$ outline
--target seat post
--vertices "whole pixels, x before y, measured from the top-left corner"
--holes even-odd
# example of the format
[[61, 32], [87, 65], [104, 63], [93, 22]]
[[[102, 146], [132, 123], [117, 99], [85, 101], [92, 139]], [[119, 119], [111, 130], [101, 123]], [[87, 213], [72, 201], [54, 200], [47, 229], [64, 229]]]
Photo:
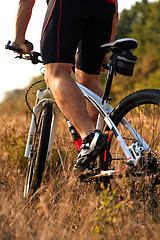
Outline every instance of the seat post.
[[108, 72], [107, 79], [104, 92], [102, 99], [102, 104], [104, 104], [105, 99], [106, 101], [110, 100], [109, 94], [110, 94], [111, 87], [113, 78], [114, 72], [112, 64], [111, 64], [110, 68]]

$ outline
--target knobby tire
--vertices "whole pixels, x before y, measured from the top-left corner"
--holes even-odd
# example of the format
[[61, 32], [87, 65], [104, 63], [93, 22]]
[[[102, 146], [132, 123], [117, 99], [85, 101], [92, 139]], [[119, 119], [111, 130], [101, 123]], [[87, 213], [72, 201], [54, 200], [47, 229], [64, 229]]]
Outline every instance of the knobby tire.
[[33, 138], [33, 149], [32, 158], [28, 160], [28, 166], [26, 179], [24, 191], [24, 197], [29, 197], [34, 194], [39, 187], [40, 187], [42, 180], [43, 173], [45, 165], [48, 147], [49, 141], [51, 124], [52, 116], [52, 104], [48, 102], [43, 107], [37, 118], [37, 128], [35, 131]]
[[[150, 89], [147, 89], [135, 92], [123, 99], [115, 108], [111, 114], [111, 117], [113, 121], [118, 128], [123, 137], [129, 147], [134, 141], [135, 141], [128, 131], [122, 126], [121, 121], [124, 117], [131, 125], [140, 135], [146, 142], [153, 151], [155, 158], [153, 157], [151, 161], [153, 161], [148, 163], [149, 167], [153, 169], [153, 173], [144, 175], [141, 180], [141, 190], [137, 195], [137, 198], [139, 198], [143, 191], [143, 200], [153, 202], [156, 206], [157, 202], [155, 191], [157, 191], [156, 184], [157, 182], [159, 185], [159, 168], [156, 172], [156, 166], [158, 169], [158, 159], [160, 159], [160, 90]], [[109, 154], [109, 162], [111, 162], [111, 169], [121, 169], [125, 165], [127, 160], [114, 135], [112, 134], [108, 143], [107, 150]], [[119, 184], [118, 181], [120, 180], [113, 179], [116, 183], [116, 189]], [[103, 181], [108, 183], [108, 179], [106, 176], [106, 181], [104, 177]], [[149, 185], [151, 189], [148, 189]], [[138, 184], [140, 187], [140, 182]], [[135, 183], [138, 181], [134, 181]], [[143, 184], [143, 190], [142, 188]]]

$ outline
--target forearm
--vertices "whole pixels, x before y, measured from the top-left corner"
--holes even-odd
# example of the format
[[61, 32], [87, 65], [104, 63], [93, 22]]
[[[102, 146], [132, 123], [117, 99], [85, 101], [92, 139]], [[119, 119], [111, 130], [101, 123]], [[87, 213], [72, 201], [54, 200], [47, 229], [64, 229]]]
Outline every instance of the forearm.
[[18, 6], [18, 8], [16, 17], [15, 30], [15, 39], [14, 41], [18, 44], [24, 43], [25, 39], [25, 35], [27, 27], [31, 17], [32, 11], [33, 5], [34, 7], [35, 0], [20, 0]]
[[113, 42], [114, 40], [117, 28], [118, 20], [118, 4], [117, 0], [115, 2], [115, 13], [113, 19], [112, 27], [112, 31], [110, 39], [110, 42]]

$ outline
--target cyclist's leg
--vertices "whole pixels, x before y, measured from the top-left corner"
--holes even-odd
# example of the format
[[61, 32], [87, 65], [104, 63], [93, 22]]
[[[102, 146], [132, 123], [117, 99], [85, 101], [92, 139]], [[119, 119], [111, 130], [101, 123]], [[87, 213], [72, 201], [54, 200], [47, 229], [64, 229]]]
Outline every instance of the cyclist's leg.
[[[80, 83], [88, 88], [97, 94], [97, 95], [102, 96], [103, 92], [99, 84], [101, 64], [106, 54], [106, 49], [100, 47], [104, 42], [109, 42], [112, 34], [112, 30], [113, 18], [115, 11], [115, 5], [106, 2], [97, 1], [93, 3], [93, 9], [95, 8], [94, 14], [91, 12], [90, 18], [86, 22], [81, 39], [78, 46], [78, 51], [76, 59], [76, 80]], [[92, 119], [95, 125], [97, 118], [97, 113], [93, 107], [87, 104], [87, 108]]]
[[[51, 89], [58, 104], [62, 111], [69, 120], [78, 130], [83, 138], [88, 135], [82, 143], [82, 147], [75, 167], [80, 170], [83, 170], [90, 160], [97, 157], [103, 149], [106, 143], [105, 135], [98, 131], [94, 131], [95, 127], [86, 109], [85, 99], [82, 93], [78, 88], [76, 84], [71, 77], [71, 64], [73, 61], [76, 49], [83, 33], [83, 30], [85, 26], [85, 19], [88, 18], [88, 10], [90, 13], [90, 5], [91, 1], [64, 1], [58, 0], [53, 3], [53, 0], [51, 0], [49, 4], [49, 12], [47, 12], [43, 30], [42, 33], [41, 46], [42, 56], [46, 71], [46, 79], [47, 83]], [[87, 12], [86, 9], [86, 3], [87, 5]]]
[[83, 138], [88, 135], [95, 130], [94, 124], [93, 123], [86, 109], [86, 106], [85, 99], [81, 91], [71, 77], [71, 70], [72, 64], [62, 63], [51, 63], [45, 65], [46, 72], [46, 76], [45, 79], [54, 96], [57, 103], [61, 110], [64, 114], [76, 128], [80, 134], [82, 138]]
[[[76, 69], [75, 73], [76, 79], [79, 83], [83, 85], [95, 93], [102, 98], [103, 92], [102, 88], [101, 88], [99, 83], [100, 79], [100, 76], [98, 75], [94, 75], [88, 74], [83, 71], [79, 69]], [[87, 102], [87, 110], [94, 124], [96, 124], [98, 113], [95, 109], [91, 104]]]
[[65, 1], [57, 0], [58, 1], [50, 0], [48, 8], [46, 15], [42, 32], [41, 45], [41, 49], [43, 61], [45, 65], [46, 73], [46, 80], [60, 108], [64, 114], [69, 120], [77, 129], [82, 137], [82, 138], [94, 131], [95, 127], [87, 112], [85, 102], [84, 96], [71, 77], [71, 68], [80, 37], [82, 28], [81, 18], [77, 16], [81, 15], [83, 4], [81, 6], [81, 2], [76, 2], [73, 0], [69, 1]]

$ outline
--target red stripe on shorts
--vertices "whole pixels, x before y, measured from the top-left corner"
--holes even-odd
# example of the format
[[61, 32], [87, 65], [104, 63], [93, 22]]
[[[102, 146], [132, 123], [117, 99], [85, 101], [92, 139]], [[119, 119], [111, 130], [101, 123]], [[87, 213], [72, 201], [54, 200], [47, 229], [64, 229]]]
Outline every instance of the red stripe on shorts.
[[43, 37], [43, 36], [48, 24], [50, 19], [55, 6], [56, 2], [56, 0], [55, 1], [50, 14], [47, 22], [44, 28], [41, 36], [41, 41]]

